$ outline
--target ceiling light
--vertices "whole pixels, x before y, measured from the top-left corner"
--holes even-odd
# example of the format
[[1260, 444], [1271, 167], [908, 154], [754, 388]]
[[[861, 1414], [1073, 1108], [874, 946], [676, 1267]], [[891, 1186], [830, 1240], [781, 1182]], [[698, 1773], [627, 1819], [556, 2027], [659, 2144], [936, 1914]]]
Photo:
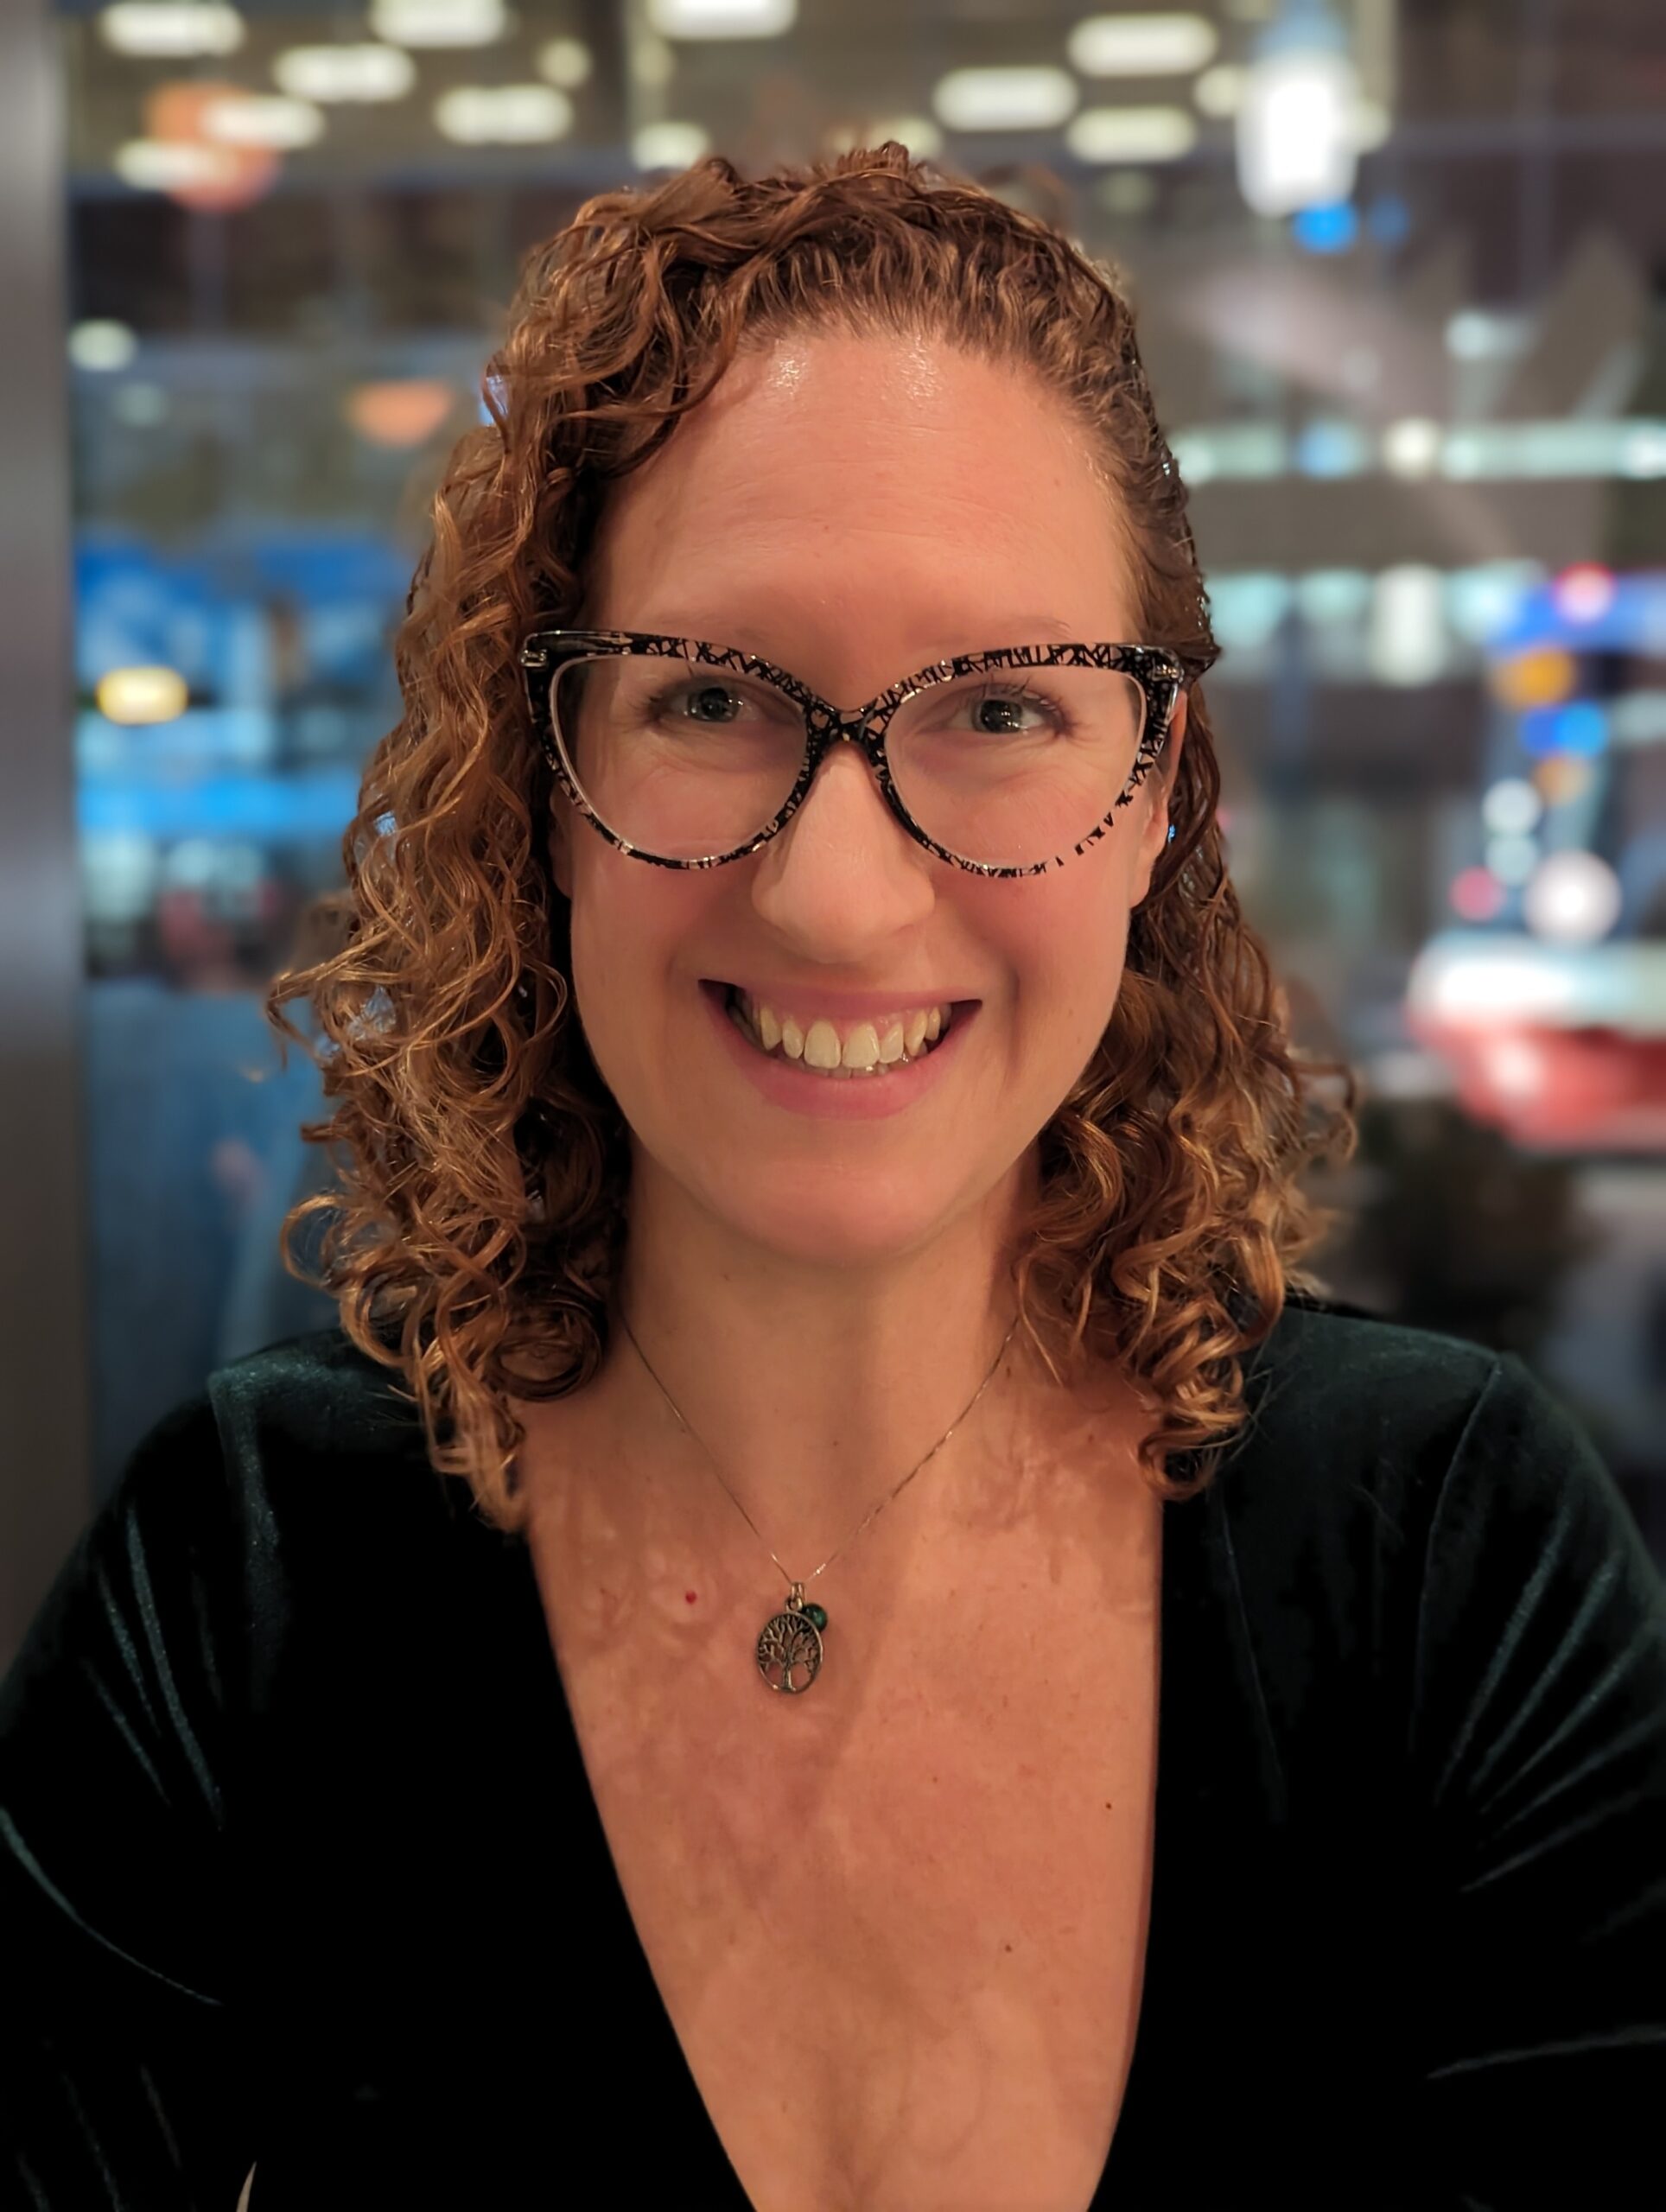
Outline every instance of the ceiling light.
[[1370, 574], [1363, 569], [1335, 567], [1309, 570], [1297, 578], [1294, 587], [1294, 601], [1304, 620], [1317, 629], [1330, 631], [1356, 622], [1364, 615], [1371, 598], [1372, 583]]
[[1319, 418], [1308, 422], [1295, 438], [1293, 458], [1298, 473], [1323, 480], [1340, 478], [1363, 474], [1368, 461], [1368, 445], [1363, 430], [1346, 418]]
[[137, 340], [130, 327], [117, 321], [99, 319], [80, 322], [70, 332], [67, 342], [68, 356], [74, 365], [84, 370], [98, 372], [120, 371], [129, 365], [137, 352]]
[[631, 42], [627, 48], [627, 69], [633, 83], [643, 89], [660, 90], [669, 84], [676, 71], [676, 57], [671, 46], [656, 35], [645, 32]]
[[1522, 351], [1530, 335], [1531, 325], [1527, 318], [1468, 308], [1450, 316], [1445, 327], [1446, 348], [1455, 359], [1472, 359], [1510, 357]]
[[111, 166], [124, 181], [138, 189], [169, 191], [192, 187], [217, 187], [230, 181], [236, 173], [235, 157], [231, 149], [183, 140], [135, 139], [116, 148]]
[[417, 48], [450, 48], [475, 47], [495, 42], [508, 28], [503, 0], [372, 0], [370, 24], [376, 35], [391, 43]]
[[941, 151], [943, 142], [942, 132], [934, 120], [921, 115], [910, 114], [888, 117], [877, 120], [870, 126], [866, 143], [874, 147], [892, 139], [903, 145], [917, 159], [931, 159]]
[[[1545, 573], [1540, 563], [1525, 559], [1485, 562], [1452, 571], [1447, 584], [1448, 619], [1457, 633], [1476, 645], [1491, 648], [1497, 639], [1520, 621], [1534, 593], [1542, 586]], [[1565, 696], [1574, 684], [1572, 660], [1559, 653], [1565, 664], [1565, 676], [1556, 676], [1556, 696]], [[1499, 679], [1513, 663], [1508, 660], [1494, 664], [1490, 681], [1501, 698], [1508, 698]], [[1512, 664], [1520, 669], [1519, 656]]]
[[100, 35], [111, 49], [129, 55], [178, 57], [228, 54], [243, 45], [246, 29], [237, 10], [217, 0], [202, 0], [202, 4], [191, 4], [191, 0], [119, 0], [119, 3], [103, 10], [98, 18]]
[[299, 47], [283, 52], [273, 60], [273, 76], [283, 92], [295, 98], [324, 104], [383, 102], [398, 99], [409, 92], [416, 79], [416, 67], [410, 54], [397, 47], [373, 42]]
[[1389, 424], [1383, 433], [1382, 451], [1384, 464], [1392, 474], [1409, 478], [1425, 477], [1433, 473], [1439, 462], [1442, 442], [1441, 426], [1428, 417], [1402, 417]]
[[1429, 683], [1443, 671], [1447, 656], [1442, 573], [1428, 564], [1406, 563], [1380, 570], [1374, 581], [1367, 658], [1372, 675], [1383, 684], [1404, 687]]
[[792, 27], [797, 16], [797, 0], [648, 0], [647, 16], [652, 28], [665, 38], [688, 40], [777, 36]]
[[1223, 648], [1251, 652], [1271, 642], [1293, 603], [1294, 588], [1290, 578], [1275, 571], [1242, 571], [1230, 575], [1218, 575], [1211, 580], [1210, 592], [1212, 624], [1218, 641]]
[[544, 42], [538, 50], [535, 63], [540, 75], [563, 90], [573, 90], [588, 80], [592, 72], [592, 55], [582, 41], [575, 37], [559, 37]]
[[1108, 76], [1165, 75], [1192, 73], [1211, 60], [1219, 40], [1214, 26], [1200, 15], [1176, 13], [1091, 16], [1080, 22], [1070, 35], [1067, 49], [1071, 66], [1084, 74]]
[[1249, 207], [1261, 215], [1283, 216], [1309, 206], [1332, 204], [1351, 198], [1355, 175], [1354, 111], [1359, 93], [1345, 31], [1319, 0], [1288, 0], [1288, 10], [1258, 40], [1237, 117], [1236, 149], [1239, 188]]
[[964, 131], [1014, 129], [1046, 130], [1060, 126], [1075, 110], [1078, 97], [1076, 85], [1067, 72], [1052, 67], [963, 68], [949, 73], [938, 82], [932, 99], [937, 118], [950, 129]]
[[1222, 63], [1212, 66], [1197, 77], [1192, 87], [1192, 99], [1200, 112], [1213, 118], [1226, 118], [1237, 113], [1248, 71], [1240, 65]]
[[679, 169], [688, 167], [709, 150], [710, 141], [707, 131], [696, 123], [667, 119], [643, 125], [636, 130], [632, 138], [632, 156], [639, 170]]
[[1197, 121], [1188, 111], [1176, 107], [1105, 107], [1085, 109], [1072, 118], [1065, 132], [1066, 146], [1078, 159], [1089, 162], [1137, 162], [1174, 159], [1190, 151], [1197, 138]]
[[99, 709], [109, 721], [134, 726], [174, 721], [186, 709], [189, 690], [181, 675], [169, 667], [148, 665], [114, 669], [99, 679], [94, 696]]
[[558, 88], [541, 83], [493, 86], [457, 86], [442, 94], [434, 105], [435, 122], [442, 135], [456, 143], [468, 144], [545, 143], [563, 137], [571, 127], [574, 111], [571, 101]]
[[207, 137], [223, 143], [290, 150], [315, 143], [322, 134], [326, 122], [321, 110], [311, 102], [279, 94], [261, 96], [240, 95], [219, 99], [203, 111], [202, 129]]
[[1623, 476], [1638, 479], [1666, 477], [1666, 423], [1643, 421], [1627, 426], [1617, 462], [1617, 472]]

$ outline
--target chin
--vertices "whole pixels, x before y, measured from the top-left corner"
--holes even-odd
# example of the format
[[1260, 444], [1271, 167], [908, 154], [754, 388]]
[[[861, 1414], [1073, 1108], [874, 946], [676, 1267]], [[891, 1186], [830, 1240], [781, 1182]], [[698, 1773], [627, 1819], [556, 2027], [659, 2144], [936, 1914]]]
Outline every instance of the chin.
[[856, 1176], [836, 1183], [823, 1173], [816, 1177], [816, 1187], [807, 1191], [801, 1170], [775, 1189], [770, 1180], [750, 1179], [745, 1190], [708, 1190], [703, 1201], [715, 1217], [754, 1244], [789, 1262], [828, 1269], [870, 1268], [902, 1257], [931, 1242], [961, 1210], [956, 1194], [944, 1189], [934, 1204], [915, 1178], [910, 1190], [893, 1191], [885, 1178]]

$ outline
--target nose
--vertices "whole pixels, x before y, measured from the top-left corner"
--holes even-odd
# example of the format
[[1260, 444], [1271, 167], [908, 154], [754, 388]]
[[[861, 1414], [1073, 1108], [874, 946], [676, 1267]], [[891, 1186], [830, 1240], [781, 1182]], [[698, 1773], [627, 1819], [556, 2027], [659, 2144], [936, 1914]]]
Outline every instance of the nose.
[[752, 894], [759, 915], [808, 959], [857, 963], [930, 914], [937, 894], [932, 870], [942, 865], [913, 840], [893, 815], [859, 745], [848, 740], [834, 744], [794, 817], [760, 853]]

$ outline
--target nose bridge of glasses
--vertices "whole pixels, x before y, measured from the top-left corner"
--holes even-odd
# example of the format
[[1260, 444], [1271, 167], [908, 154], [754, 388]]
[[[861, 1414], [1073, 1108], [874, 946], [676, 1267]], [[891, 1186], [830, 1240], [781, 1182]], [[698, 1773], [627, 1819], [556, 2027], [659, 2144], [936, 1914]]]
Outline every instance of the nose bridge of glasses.
[[822, 702], [819, 712], [810, 721], [809, 735], [813, 745], [818, 738], [828, 749], [842, 743], [852, 744], [873, 763], [890, 716], [887, 706], [889, 694], [849, 711]]

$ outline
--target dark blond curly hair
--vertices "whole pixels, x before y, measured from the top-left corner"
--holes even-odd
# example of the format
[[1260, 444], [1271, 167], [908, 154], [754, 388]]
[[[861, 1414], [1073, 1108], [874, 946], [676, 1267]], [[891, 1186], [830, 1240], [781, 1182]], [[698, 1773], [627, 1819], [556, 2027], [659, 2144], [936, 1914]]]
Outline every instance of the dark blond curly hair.
[[[363, 1352], [404, 1375], [437, 1471], [465, 1474], [485, 1516], [512, 1533], [525, 1524], [513, 1457], [525, 1433], [509, 1402], [579, 1391], [601, 1370], [630, 1167], [624, 1119], [591, 1058], [573, 1003], [567, 902], [552, 881], [545, 842], [553, 781], [528, 726], [517, 652], [529, 630], [573, 620], [607, 486], [649, 458], [709, 392], [738, 349], [801, 328], [929, 336], [1039, 375], [1088, 429], [1131, 556], [1139, 638], [1177, 652], [1192, 683], [1186, 739], [1169, 798], [1175, 833], [1130, 921], [1123, 980], [1099, 1051], [1040, 1135], [1040, 1196], [1014, 1249], [1014, 1281], [1024, 1330], [1057, 1381], [1086, 1360], [1116, 1363], [1160, 1411], [1141, 1448], [1146, 1480], [1166, 1498], [1203, 1490], [1246, 1414], [1241, 1357], [1270, 1332], [1289, 1291], [1323, 1291], [1297, 1264], [1334, 1220], [1296, 1187], [1307, 1160], [1355, 1149], [1355, 1077], [1344, 1062], [1300, 1060], [1263, 946], [1244, 920], [1222, 858], [1217, 756], [1199, 679], [1218, 657], [1179, 474], [1156, 419], [1123, 287], [1052, 226], [887, 144], [751, 181], [714, 156], [652, 188], [601, 194], [527, 260], [485, 388], [490, 421], [459, 441], [440, 487], [395, 646], [404, 714], [372, 753], [342, 849], [348, 887], [327, 901], [340, 949], [279, 974], [266, 995], [267, 1020], [314, 1055], [334, 1112], [302, 1134], [332, 1148], [339, 1184], [295, 1207], [283, 1223], [283, 1262], [308, 1216], [327, 1214], [314, 1281], [336, 1300], [344, 1332]], [[304, 993], [325, 1035], [314, 1047], [280, 1009]], [[1319, 1077], [1341, 1075], [1345, 1096], [1312, 1119]]]

